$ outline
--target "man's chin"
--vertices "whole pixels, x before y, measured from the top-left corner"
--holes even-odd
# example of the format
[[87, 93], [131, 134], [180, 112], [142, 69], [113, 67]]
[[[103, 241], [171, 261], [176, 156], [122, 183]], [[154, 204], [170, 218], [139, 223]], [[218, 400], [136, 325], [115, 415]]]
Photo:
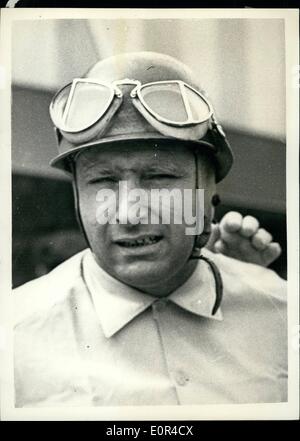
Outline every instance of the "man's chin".
[[166, 265], [161, 264], [161, 262], [134, 262], [123, 265], [119, 265], [114, 269], [115, 277], [122, 282], [128, 285], [136, 288], [142, 291], [161, 283], [162, 281], [168, 279], [170, 276], [170, 272], [175, 268], [170, 268]]

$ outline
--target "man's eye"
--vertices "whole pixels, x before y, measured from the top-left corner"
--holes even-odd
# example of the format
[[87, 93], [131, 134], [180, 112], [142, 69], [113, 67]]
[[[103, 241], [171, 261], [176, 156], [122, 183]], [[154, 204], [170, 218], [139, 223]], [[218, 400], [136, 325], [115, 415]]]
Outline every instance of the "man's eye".
[[89, 184], [93, 184], [100, 183], [105, 184], [105, 183], [109, 184], [114, 183], [119, 181], [117, 179], [113, 177], [108, 176], [106, 177], [100, 177], [89, 180]]
[[166, 174], [157, 174], [153, 175], [149, 175], [148, 178], [151, 179], [176, 179], [177, 177], [176, 175]]

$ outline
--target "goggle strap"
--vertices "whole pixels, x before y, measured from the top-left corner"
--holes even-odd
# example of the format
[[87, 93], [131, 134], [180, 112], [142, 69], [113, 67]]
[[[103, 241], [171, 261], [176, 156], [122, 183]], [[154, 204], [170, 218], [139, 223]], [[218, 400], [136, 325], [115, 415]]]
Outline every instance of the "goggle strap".
[[60, 131], [57, 127], [54, 127], [54, 130], [56, 138], [58, 145], [60, 144], [63, 137], [62, 136], [62, 135]]
[[229, 148], [229, 145], [224, 131], [221, 125], [217, 123], [214, 121], [212, 121], [210, 131], [209, 131], [212, 138], [213, 138], [214, 144], [216, 144], [216, 146], [221, 145], [222, 147], [226, 147]]

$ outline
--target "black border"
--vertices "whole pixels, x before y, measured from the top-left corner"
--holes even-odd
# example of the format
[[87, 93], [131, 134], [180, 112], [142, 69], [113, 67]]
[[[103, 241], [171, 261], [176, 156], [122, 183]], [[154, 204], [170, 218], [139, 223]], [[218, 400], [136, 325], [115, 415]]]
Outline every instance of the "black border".
[[[294, 8], [299, 9], [299, 0], [273, 0], [272, 2], [264, 0], [250, 0], [246, 1], [232, 0], [202, 0], [201, 2], [196, 0], [187, 0], [183, 1], [175, 0], [128, 0], [124, 1], [118, 0], [65, 0], [18, 0], [14, 8], [111, 8], [115, 7], [122, 8], [192, 8], [274, 8]], [[8, 0], [0, 0], [1, 7], [6, 7]]]

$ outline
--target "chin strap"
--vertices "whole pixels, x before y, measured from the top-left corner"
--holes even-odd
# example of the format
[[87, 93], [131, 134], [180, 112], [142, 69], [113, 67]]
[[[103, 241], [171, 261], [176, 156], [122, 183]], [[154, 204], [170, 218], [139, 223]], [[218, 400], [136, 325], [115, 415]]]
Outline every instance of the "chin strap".
[[[212, 310], [212, 315], [215, 315], [220, 306], [223, 296], [223, 283], [221, 275], [219, 269], [213, 261], [206, 257], [201, 254], [201, 249], [205, 246], [209, 239], [211, 232], [210, 222], [208, 218], [204, 215], [204, 228], [203, 232], [199, 235], [195, 237], [193, 249], [191, 255], [189, 259], [192, 260], [196, 259], [205, 261], [209, 266], [213, 274], [214, 279], [215, 283], [216, 297], [215, 303]], [[200, 188], [199, 187], [198, 176], [198, 164], [197, 157], [195, 151], [196, 175], [196, 189]], [[212, 204], [215, 206], [221, 201], [217, 194], [213, 196]]]

